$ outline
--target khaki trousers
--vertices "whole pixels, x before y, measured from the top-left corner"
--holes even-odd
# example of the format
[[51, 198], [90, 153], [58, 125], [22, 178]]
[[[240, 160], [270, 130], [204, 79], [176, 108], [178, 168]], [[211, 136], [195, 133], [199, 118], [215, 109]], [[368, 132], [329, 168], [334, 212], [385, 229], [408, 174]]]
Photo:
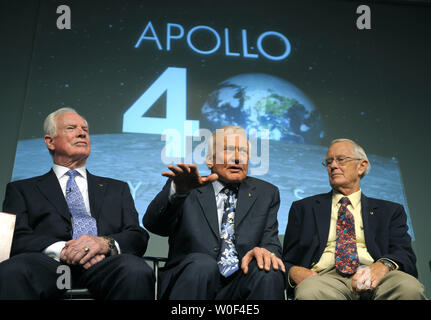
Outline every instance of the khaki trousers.
[[374, 291], [367, 291], [359, 294], [352, 289], [352, 276], [345, 276], [338, 273], [334, 266], [321, 271], [317, 276], [310, 277], [302, 281], [295, 289], [295, 299], [302, 300], [357, 300], [361, 299], [382, 300], [423, 300], [427, 299], [424, 293], [424, 287], [416, 278], [404, 272], [396, 270], [387, 273], [381, 280], [379, 284]]

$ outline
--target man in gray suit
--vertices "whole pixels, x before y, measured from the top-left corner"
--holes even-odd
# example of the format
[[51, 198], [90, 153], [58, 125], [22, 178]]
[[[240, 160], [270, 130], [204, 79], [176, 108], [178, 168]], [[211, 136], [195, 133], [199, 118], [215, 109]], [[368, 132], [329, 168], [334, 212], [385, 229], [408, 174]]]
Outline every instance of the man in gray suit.
[[279, 190], [274, 185], [248, 176], [249, 144], [243, 127], [227, 126], [215, 131], [210, 140], [206, 162], [211, 173], [208, 177], [201, 177], [195, 164], [186, 165], [180, 162], [177, 166], [169, 165], [170, 171], [161, 174], [169, 178], [163, 189], [150, 204], [143, 219], [144, 226], [153, 233], [169, 237], [169, 255], [167, 263], [160, 273], [160, 295], [162, 299], [284, 299], [283, 273], [285, 269], [281, 259], [281, 247], [278, 237], [277, 211], [280, 203]]

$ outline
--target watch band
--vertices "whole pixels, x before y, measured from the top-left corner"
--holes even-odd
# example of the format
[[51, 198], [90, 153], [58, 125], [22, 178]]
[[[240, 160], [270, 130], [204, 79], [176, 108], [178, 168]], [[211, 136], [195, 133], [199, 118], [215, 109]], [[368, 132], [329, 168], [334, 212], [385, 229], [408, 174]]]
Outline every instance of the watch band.
[[395, 270], [395, 266], [394, 265], [390, 260], [384, 258], [377, 260], [382, 263], [389, 268], [389, 271], [391, 271]]
[[106, 256], [109, 256], [114, 255], [117, 250], [115, 244], [115, 240], [112, 238], [107, 236], [103, 236], [104, 239], [108, 241], [107, 242], [109, 246], [109, 250]]

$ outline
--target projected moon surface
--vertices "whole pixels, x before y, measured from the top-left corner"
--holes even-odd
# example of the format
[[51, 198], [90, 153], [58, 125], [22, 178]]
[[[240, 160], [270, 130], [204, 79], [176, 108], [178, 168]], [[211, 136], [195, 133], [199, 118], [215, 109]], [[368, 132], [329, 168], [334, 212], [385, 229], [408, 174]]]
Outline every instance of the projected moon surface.
[[[141, 220], [150, 202], [161, 189], [166, 180], [160, 173], [167, 169], [160, 159], [160, 153], [165, 144], [158, 135], [124, 133], [126, 134], [107, 134], [91, 136], [92, 152], [87, 162], [87, 168], [93, 174], [122, 180], [128, 182]], [[289, 141], [271, 141], [270, 143], [270, 163], [269, 172], [262, 176], [256, 176], [277, 185], [280, 189], [281, 203], [278, 215], [279, 227], [279, 233], [284, 234], [288, 218], [288, 214], [292, 201], [319, 193], [330, 191], [326, 171], [320, 163], [326, 153], [326, 147], [297, 143]], [[372, 166], [371, 173], [362, 180], [362, 189], [365, 195], [397, 202], [403, 204], [409, 217], [408, 223], [410, 235], [414, 237], [397, 159], [372, 155], [368, 155]], [[52, 160], [42, 138], [19, 141], [17, 151], [12, 180], [18, 180], [43, 174], [52, 168]], [[203, 165], [198, 165], [201, 174], [208, 174], [209, 170]]]

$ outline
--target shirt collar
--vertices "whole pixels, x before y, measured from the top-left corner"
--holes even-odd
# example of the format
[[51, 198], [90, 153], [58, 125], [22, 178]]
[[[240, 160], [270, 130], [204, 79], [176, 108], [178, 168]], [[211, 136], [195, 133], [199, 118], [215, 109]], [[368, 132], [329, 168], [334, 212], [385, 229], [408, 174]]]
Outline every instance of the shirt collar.
[[222, 182], [218, 180], [216, 180], [212, 182], [212, 183], [215, 195], [217, 197], [225, 187], [229, 187], [227, 188], [234, 190], [235, 194], [236, 192], [236, 195], [239, 189], [239, 184], [234, 184], [228, 185], [230, 184], [225, 184]]
[[[60, 165], [54, 164], [52, 169], [57, 177], [57, 179], [59, 179], [61, 178], [71, 169]], [[74, 169], [85, 179], [87, 179], [86, 168], [87, 167], [83, 166], [79, 168]]]
[[216, 180], [212, 182], [213, 187], [215, 195], [217, 196], [225, 186], [225, 185], [218, 180]]
[[[354, 209], [360, 204], [361, 198], [361, 189], [357, 190], [359, 191], [353, 193], [346, 197], [350, 198], [349, 199], [351, 203], [353, 209]], [[339, 203], [340, 199], [346, 196], [342, 194], [337, 191], [333, 190], [332, 196], [332, 200], [335, 204]]]

